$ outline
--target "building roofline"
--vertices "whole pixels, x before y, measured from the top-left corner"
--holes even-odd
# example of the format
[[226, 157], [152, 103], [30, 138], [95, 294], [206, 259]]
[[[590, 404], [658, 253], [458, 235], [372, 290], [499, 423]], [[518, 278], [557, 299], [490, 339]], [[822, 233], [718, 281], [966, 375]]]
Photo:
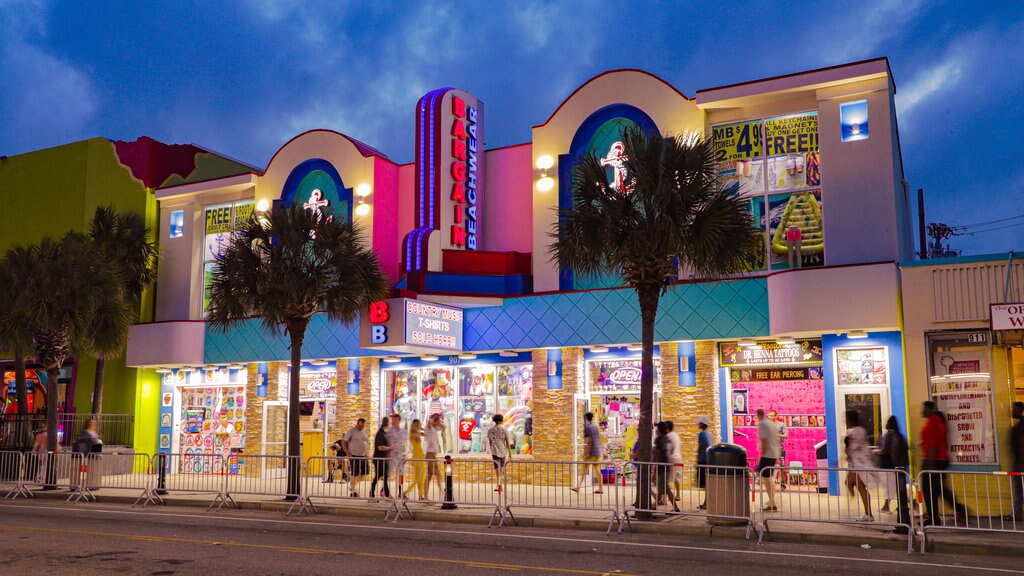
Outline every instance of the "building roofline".
[[[890, 79], [892, 79], [892, 74], [889, 62], [887, 56], [883, 56], [874, 58], [808, 70], [801, 71], [774, 76], [707, 88], [696, 90], [697, 95], [712, 91], [726, 89], [764, 82], [772, 81], [805, 75], [835, 70], [843, 68], [857, 66], [877, 62], [884, 62], [886, 66], [886, 71]], [[895, 80], [892, 80], [894, 94], [896, 90]]]
[[692, 101], [696, 98], [687, 96], [681, 91], [669, 82], [657, 75], [646, 70], [635, 68], [620, 68], [618, 69], [607, 70], [590, 78], [578, 86], [569, 96], [564, 99], [550, 116], [543, 123], [534, 125], [533, 128], [539, 128], [547, 125], [560, 111], [565, 105], [571, 99], [586, 86], [600, 78], [606, 75], [622, 72], [637, 72], [651, 77], [669, 87], [683, 98]]

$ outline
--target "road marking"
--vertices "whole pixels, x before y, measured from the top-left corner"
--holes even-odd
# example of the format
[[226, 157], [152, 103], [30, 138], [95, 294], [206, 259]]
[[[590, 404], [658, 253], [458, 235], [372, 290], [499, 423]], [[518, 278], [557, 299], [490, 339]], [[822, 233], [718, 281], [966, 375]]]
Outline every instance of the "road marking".
[[121, 533], [21, 526], [0, 526], [0, 531], [33, 532], [93, 536], [108, 538], [122, 538], [135, 541], [158, 542], [166, 542], [186, 544], [216, 545], [318, 555], [345, 555], [372, 558], [402, 560], [410, 560], [460, 565], [465, 567], [484, 568], [509, 571], [530, 570], [548, 572], [573, 574], [602, 575], [609, 573], [605, 570], [599, 571], [540, 566], [497, 563], [392, 554], [330, 550], [279, 545], [236, 542], [229, 541], [213, 542], [206, 540], [173, 537], [138, 535]]
[[20, 504], [0, 504], [0, 508], [40, 509], [106, 514], [197, 519], [228, 522], [232, 521], [316, 527], [353, 528], [364, 530], [401, 531], [423, 533], [433, 535], [442, 534], [509, 539], [536, 540], [572, 543], [585, 543], [626, 547], [649, 548], [706, 552], [722, 552], [758, 556], [845, 561], [906, 566], [926, 566], [959, 570], [968, 570], [1010, 574], [1024, 574], [1024, 570], [901, 560], [853, 557], [725, 548], [717, 548], [700, 546], [626, 541], [610, 539], [593, 539], [560, 537], [528, 534], [513, 534], [503, 531], [487, 531], [455, 530], [436, 528], [421, 528], [398, 526], [385, 526], [369, 524], [352, 524], [325, 522], [202, 515], [105, 509], [93, 508], [88, 509]]

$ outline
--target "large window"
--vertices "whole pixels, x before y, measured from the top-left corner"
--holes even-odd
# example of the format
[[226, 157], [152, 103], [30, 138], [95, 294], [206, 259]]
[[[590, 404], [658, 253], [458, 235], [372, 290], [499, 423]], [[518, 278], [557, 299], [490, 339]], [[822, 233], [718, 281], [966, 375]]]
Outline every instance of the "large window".
[[513, 454], [532, 454], [532, 364], [515, 364], [510, 365], [493, 365], [385, 370], [384, 402], [382, 408], [385, 415], [396, 413], [402, 415], [403, 427], [407, 428], [413, 419], [419, 419], [424, 425], [431, 414], [441, 414], [445, 427], [445, 445], [441, 447], [445, 453], [489, 455], [485, 432], [493, 425], [492, 417], [497, 412], [504, 416], [503, 425], [509, 433]]
[[990, 363], [991, 354], [987, 331], [936, 333], [928, 335], [929, 367], [929, 391], [932, 399], [946, 418], [948, 429], [950, 463], [969, 465], [994, 465], [998, 463]]
[[726, 186], [735, 186], [738, 195], [746, 197], [757, 228], [762, 231], [766, 248], [763, 256], [750, 263], [750, 270], [783, 269], [824, 265], [824, 247], [820, 161], [817, 111], [766, 118], [713, 127], [718, 174]]
[[216, 261], [220, 258], [238, 227], [250, 217], [254, 209], [254, 202], [250, 200], [207, 207], [205, 211], [205, 231], [203, 253], [203, 297], [202, 312], [204, 316], [208, 309], [210, 298], [210, 286]]

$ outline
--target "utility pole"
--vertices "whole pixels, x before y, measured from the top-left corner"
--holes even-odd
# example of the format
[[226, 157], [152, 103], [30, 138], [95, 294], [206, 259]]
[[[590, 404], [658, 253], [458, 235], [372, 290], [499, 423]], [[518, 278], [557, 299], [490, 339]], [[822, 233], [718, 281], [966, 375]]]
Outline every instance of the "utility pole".
[[926, 235], [924, 191], [923, 188], [919, 188], [917, 197], [918, 205], [919, 246], [920, 251], [919, 255], [922, 260], [928, 259], [928, 251]]

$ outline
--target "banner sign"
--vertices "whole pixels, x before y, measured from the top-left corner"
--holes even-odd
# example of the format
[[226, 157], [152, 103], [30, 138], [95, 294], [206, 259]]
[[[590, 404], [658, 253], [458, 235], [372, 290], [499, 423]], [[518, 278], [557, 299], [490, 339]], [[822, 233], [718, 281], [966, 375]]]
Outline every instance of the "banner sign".
[[786, 368], [737, 369], [731, 370], [731, 382], [763, 382], [794, 380], [822, 380], [822, 371], [820, 367], [788, 367]]
[[990, 304], [990, 310], [991, 328], [993, 331], [1016, 330], [1024, 330], [1024, 303], [1016, 303], [1012, 304]]
[[724, 342], [719, 344], [720, 358], [720, 365], [725, 366], [796, 365], [822, 364], [822, 347], [820, 339], [799, 339], [793, 344], [781, 344], [774, 342], [766, 342], [751, 346], [741, 346], [736, 342]]
[[937, 403], [937, 408], [945, 414], [948, 430], [950, 462], [954, 464], [997, 464], [992, 399], [992, 388], [988, 370], [987, 349], [954, 349], [933, 353], [933, 375], [930, 380], [931, 397]]

